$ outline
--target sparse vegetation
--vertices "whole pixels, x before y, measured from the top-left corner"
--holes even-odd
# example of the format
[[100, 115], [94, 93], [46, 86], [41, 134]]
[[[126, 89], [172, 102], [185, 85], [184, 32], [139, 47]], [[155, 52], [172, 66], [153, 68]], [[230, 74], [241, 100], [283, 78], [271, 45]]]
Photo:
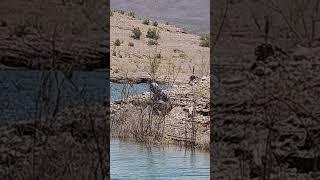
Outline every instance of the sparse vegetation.
[[140, 31], [139, 27], [135, 27], [132, 31], [133, 35], [131, 36], [135, 39], [140, 39], [140, 37], [142, 34], [141, 29]]
[[158, 40], [160, 38], [159, 31], [157, 28], [149, 28], [147, 32], [147, 33], [146, 37], [151, 39]]
[[188, 56], [186, 54], [182, 53], [178, 55], [180, 56], [179, 57], [184, 59]]
[[156, 21], [155, 21], [152, 23], [154, 24], [152, 25], [157, 27], [158, 26], [158, 22]]
[[112, 72], [116, 73], [119, 73], [120, 69], [119, 71], [119, 68], [116, 69]]
[[116, 39], [113, 44], [116, 46], [120, 46], [121, 44], [120, 40], [118, 39]]
[[135, 18], [135, 13], [132, 11], [131, 10], [128, 14], [128, 16]]
[[162, 58], [161, 53], [157, 53], [156, 52], [155, 57], [159, 59]]
[[134, 43], [133, 42], [129, 42], [128, 45], [128, 46], [133, 47], [134, 45]]
[[[160, 37], [160, 29], [161, 23], [156, 21], [145, 19], [140, 21], [140, 25], [145, 27], [139, 29], [138, 27], [133, 26], [135, 22], [129, 17], [124, 17], [129, 21], [132, 28], [129, 37], [125, 42], [129, 47], [125, 48], [125, 52], [121, 52], [125, 60], [130, 59], [135, 67], [129, 70], [121, 69], [121, 73], [117, 74], [116, 67], [112, 73], [116, 74], [115, 78], [127, 79], [128, 87], [133, 83], [141, 82], [139, 78], [146, 76], [148, 81], [165, 82], [169, 82], [169, 84], [175, 84], [175, 81], [181, 81], [180, 74], [183, 76], [189, 76], [184, 73], [184, 68], [185, 59], [179, 58], [179, 55], [184, 53], [179, 50], [173, 50], [173, 47], [163, 47], [167, 43], [166, 39], [159, 41]], [[130, 88], [124, 87], [123, 89], [124, 98], [118, 101], [116, 106], [121, 106], [114, 114], [112, 124], [112, 137], [132, 138], [140, 142], [150, 143], [167, 141], [165, 133], [170, 131], [166, 131], [166, 115], [170, 110], [167, 103], [161, 100], [160, 101], [156, 100], [155, 94], [150, 93], [150, 98], [148, 94], [144, 94], [143, 97], [138, 96], [134, 97], [129, 94]], [[193, 136], [181, 137], [187, 139], [186, 141], [196, 142], [197, 137], [193, 135], [196, 130], [196, 121], [188, 123], [181, 131], [186, 131]], [[134, 100], [134, 107], [129, 110], [125, 104], [129, 98]], [[188, 54], [190, 53], [186, 47], [177, 46], [176, 48], [184, 49]], [[140, 47], [141, 41], [137, 41], [133, 39], [142, 39], [144, 43], [144, 47]], [[167, 44], [174, 43], [176, 37], [173, 37]], [[139, 52], [132, 51], [132, 46], [134, 46]], [[189, 37], [181, 37], [187, 41], [189, 41]], [[173, 54], [178, 58], [172, 58], [173, 51], [177, 54]], [[117, 59], [121, 56], [117, 50]], [[202, 142], [209, 142], [206, 138]], [[118, 29], [124, 29], [122, 25]], [[171, 31], [171, 32], [175, 31], [173, 26]], [[164, 45], [160, 48], [158, 44]], [[154, 53], [149, 52], [154, 49]], [[191, 113], [188, 117], [193, 117]], [[189, 142], [185, 144], [189, 147]], [[145, 74], [139, 74], [140, 71]], [[193, 108], [194, 104], [189, 106]], [[164, 53], [160, 53], [162, 49]], [[167, 143], [175, 143], [173, 141]], [[134, 74], [131, 75], [131, 70]], [[121, 61], [122, 63], [126, 61]]]
[[118, 12], [123, 15], [125, 14], [124, 10], [119, 10]]
[[145, 25], [149, 25], [150, 22], [149, 19], [145, 19], [145, 21], [144, 19], [142, 23]]
[[184, 53], [182, 50], [178, 49], [174, 48], [176, 49], [173, 49], [173, 52], [176, 53]]
[[147, 44], [151, 46], [152, 45], [158, 45], [158, 42], [155, 40], [152, 39], [148, 40]]
[[210, 43], [209, 39], [209, 35], [202, 35], [200, 38], [201, 42], [200, 40], [200, 46], [205, 47], [209, 47], [209, 41]]

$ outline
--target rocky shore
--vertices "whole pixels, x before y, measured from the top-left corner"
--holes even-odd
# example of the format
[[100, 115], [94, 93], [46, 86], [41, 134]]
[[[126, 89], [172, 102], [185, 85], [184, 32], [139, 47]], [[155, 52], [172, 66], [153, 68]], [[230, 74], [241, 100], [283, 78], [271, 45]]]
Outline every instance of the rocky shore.
[[320, 110], [318, 104], [319, 82], [319, 55], [309, 53], [318, 48], [299, 47], [291, 54], [287, 55], [277, 51], [274, 56], [267, 58], [266, 63], [251, 64], [245, 71], [228, 68], [224, 69], [225, 76], [215, 83], [213, 89], [220, 89], [214, 95], [212, 103], [213, 126], [211, 150], [215, 157], [211, 160], [217, 165], [212, 167], [215, 177], [243, 177], [247, 179], [259, 179], [265, 173], [269, 173], [271, 177], [288, 177], [288, 179], [313, 179], [320, 176], [320, 168], [318, 151], [320, 123], [318, 115]]
[[[121, 83], [149, 83], [153, 81], [160, 83], [170, 83], [175, 85], [165, 91], [171, 100], [172, 107], [168, 108], [167, 103], [162, 101], [156, 102], [152, 101], [153, 93], [145, 93], [117, 101], [111, 103], [111, 131], [112, 137], [119, 138], [128, 138], [146, 143], [157, 144], [178, 144], [184, 147], [194, 147], [209, 151], [209, 136], [210, 132], [209, 119], [209, 86], [210, 82], [209, 77], [209, 48], [201, 46], [200, 35], [190, 34], [177, 27], [160, 21], [137, 18], [133, 12], [128, 12], [117, 10], [112, 13], [110, 24], [111, 24], [111, 81]], [[156, 45], [149, 45], [150, 38], [146, 37], [147, 32], [155, 27], [159, 32], [160, 38], [157, 39]], [[138, 38], [133, 38], [133, 29], [138, 27], [142, 35]]]
[[[92, 3], [75, 4], [70, 2], [58, 1], [45, 4], [35, 1], [20, 1], [14, 0], [10, 3], [4, 2], [0, 3], [2, 14], [0, 20], [0, 69], [52, 69], [50, 68], [62, 69], [71, 66], [75, 69], [80, 70], [90, 70], [106, 68], [109, 57], [109, 46], [100, 39], [108, 39], [108, 30], [105, 26], [106, 21], [105, 14], [107, 8], [106, 4]], [[91, 17], [95, 20], [93, 23]]]
[[133, 96], [123, 100], [111, 103], [111, 133], [112, 137], [121, 138], [132, 138], [136, 140], [148, 143], [165, 144], [178, 144], [182, 146], [193, 147], [209, 151], [210, 120], [209, 111], [209, 100], [210, 96], [209, 87], [210, 80], [209, 77], [201, 77], [203, 78], [198, 78], [189, 84], [179, 85], [166, 90], [165, 93], [170, 97], [172, 106], [170, 109], [164, 109], [166, 102], [160, 102], [158, 103], [152, 102], [151, 97], [154, 95], [147, 92], [140, 95]]
[[68, 179], [76, 178], [79, 179], [102, 179], [103, 175], [105, 180], [109, 175], [107, 174], [109, 166], [108, 151], [106, 148], [109, 142], [109, 121], [106, 115], [107, 107], [100, 105], [89, 107], [80, 107], [66, 110], [60, 113], [54, 118], [47, 119], [46, 121], [28, 121], [0, 127], [0, 179], [57, 179], [55, 178]]
[[[211, 128], [211, 176], [215, 179], [263, 179], [310, 180], [319, 179], [320, 175], [319, 156], [319, 132], [320, 128], [319, 113], [319, 71], [320, 43], [318, 35], [312, 40], [306, 37], [302, 40], [293, 35], [282, 16], [269, 7], [265, 1], [230, 1], [226, 15], [227, 22], [222, 31], [221, 36], [214, 49], [214, 61], [212, 65], [213, 74], [211, 87], [214, 91], [211, 101], [211, 113], [212, 117]], [[213, 6], [221, 8], [214, 8], [213, 17], [217, 17], [217, 23], [222, 21], [221, 13], [227, 8], [226, 1], [219, 1]], [[270, 38], [267, 43], [263, 33], [266, 22], [266, 11], [271, 12], [270, 19]], [[286, 13], [292, 1], [275, 1], [280, 10]], [[256, 53], [261, 46], [273, 48], [271, 52], [263, 53]], [[301, 33], [298, 22], [293, 29]], [[310, 13], [311, 9], [303, 9], [303, 13]], [[256, 23], [260, 24], [262, 32], [260, 33]], [[216, 29], [213, 34], [218, 34]]]

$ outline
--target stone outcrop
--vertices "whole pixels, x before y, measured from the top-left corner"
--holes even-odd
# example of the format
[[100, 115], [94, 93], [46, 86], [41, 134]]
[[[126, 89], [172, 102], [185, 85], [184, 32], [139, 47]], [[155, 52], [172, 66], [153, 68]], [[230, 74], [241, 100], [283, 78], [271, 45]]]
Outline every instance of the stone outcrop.
[[30, 69], [47, 69], [56, 68], [60, 69], [72, 65], [74, 69], [83, 70], [106, 69], [109, 58], [108, 30], [106, 26], [107, 19], [105, 15], [108, 8], [105, 3], [95, 1], [78, 3], [61, 1], [46, 3], [38, 1], [21, 1], [13, 0], [11, 3], [1, 2], [0, 9], [2, 13], [0, 21], [0, 65], [3, 68], [8, 67]]
[[[111, 103], [111, 116], [112, 124], [111, 126], [112, 136], [117, 137], [132, 137], [142, 141], [149, 139], [156, 139], [156, 142], [161, 144], [172, 143], [177, 143], [186, 146], [194, 146], [208, 150], [210, 129], [209, 122], [210, 122], [209, 113], [209, 77], [203, 77], [202, 79], [198, 79], [189, 84], [173, 85], [175, 86], [164, 91], [170, 98], [172, 106], [170, 109], [163, 108], [166, 102], [160, 102], [158, 103], [152, 102], [152, 93], [147, 92], [140, 95], [129, 97], [128, 99]], [[143, 134], [149, 128], [140, 126], [150, 126], [150, 132]], [[151, 112], [151, 121], [147, 121]], [[142, 136], [145, 139], [141, 139]]]
[[[16, 123], [8, 126], [0, 126], [0, 179], [43, 179], [58, 178], [67, 179], [70, 177], [94, 179], [94, 177], [101, 177], [101, 172], [99, 168], [103, 167], [105, 179], [108, 175], [104, 172], [108, 172], [108, 167], [109, 159], [107, 146], [109, 142], [108, 125], [109, 122], [105, 114], [106, 106], [95, 106], [93, 107], [78, 107], [75, 109], [70, 109], [59, 114], [56, 118], [45, 121], [27, 122]], [[70, 168], [70, 172], [65, 172], [66, 168]]]
[[217, 165], [210, 167], [216, 179], [229, 176], [234, 178], [251, 179], [260, 179], [264, 176], [270, 176], [271, 178], [288, 177], [288, 179], [311, 179], [319, 176], [320, 168], [318, 151], [320, 140], [319, 97], [319, 60], [318, 51], [313, 51], [314, 47], [298, 47], [291, 52], [285, 52], [275, 48], [275, 54], [269, 57], [263, 62], [254, 62], [244, 70], [238, 70], [227, 67], [223, 70], [222, 78], [211, 86], [215, 91], [212, 100], [212, 136], [211, 153], [213, 154], [212, 162]]
[[107, 59], [109, 58], [109, 54], [107, 45], [103, 44], [94, 44], [90, 45], [85, 41], [79, 41], [75, 42], [76, 46], [67, 50], [63, 45], [63, 40], [57, 40], [55, 49], [53, 51], [51, 42], [42, 40], [35, 35], [30, 35], [29, 40], [18, 38], [8, 38], [1, 41], [0, 46], [0, 63], [6, 66], [10, 67], [14, 67], [30, 69], [49, 69], [53, 67], [53, 62], [59, 69], [65, 67], [66, 65], [73, 66], [74, 69], [88, 70], [101, 69], [107, 67]]

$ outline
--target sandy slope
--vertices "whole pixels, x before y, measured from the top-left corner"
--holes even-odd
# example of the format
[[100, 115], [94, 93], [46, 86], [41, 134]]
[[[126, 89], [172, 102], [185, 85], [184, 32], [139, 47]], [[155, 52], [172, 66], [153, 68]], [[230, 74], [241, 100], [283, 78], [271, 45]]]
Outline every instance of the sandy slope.
[[[149, 77], [148, 73], [150, 68], [150, 61], [148, 57], [150, 55], [152, 56], [157, 53], [161, 53], [162, 59], [158, 73], [157, 73], [160, 79], [165, 79], [171, 81], [177, 78], [177, 82], [183, 83], [187, 83], [194, 67], [195, 71], [195, 75], [201, 77], [209, 74], [209, 62], [210, 64], [209, 55], [209, 48], [199, 46], [200, 41], [199, 36], [187, 33], [176, 27], [169, 25], [159, 23], [158, 27], [160, 30], [160, 39], [158, 40], [159, 46], [149, 46], [147, 43], [150, 38], [146, 38], [146, 34], [149, 27], [153, 25], [144, 25], [141, 20], [114, 12], [114, 13], [110, 20], [111, 30], [110, 34], [111, 44], [110, 53], [111, 51], [111, 76], [113, 80], [118, 78], [127, 76], [133, 78], [145, 76], [145, 77]], [[142, 32], [140, 40], [136, 40], [131, 37], [132, 33], [131, 30], [135, 27], [139, 27]], [[123, 42], [120, 46], [116, 46], [112, 43], [117, 39]], [[135, 43], [133, 47], [128, 46], [129, 42]], [[114, 52], [116, 52], [116, 56], [114, 56]]]

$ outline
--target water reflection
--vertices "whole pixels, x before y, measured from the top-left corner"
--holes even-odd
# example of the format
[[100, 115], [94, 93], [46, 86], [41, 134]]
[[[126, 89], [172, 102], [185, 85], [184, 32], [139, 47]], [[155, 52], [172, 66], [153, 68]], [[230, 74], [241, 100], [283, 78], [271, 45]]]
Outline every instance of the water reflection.
[[209, 153], [186, 149], [182, 149], [174, 146], [164, 147], [146, 146], [142, 144], [138, 144], [128, 141], [121, 141], [113, 139], [111, 143], [110, 153], [111, 157], [111, 180], [120, 179], [194, 179], [209, 179]]

